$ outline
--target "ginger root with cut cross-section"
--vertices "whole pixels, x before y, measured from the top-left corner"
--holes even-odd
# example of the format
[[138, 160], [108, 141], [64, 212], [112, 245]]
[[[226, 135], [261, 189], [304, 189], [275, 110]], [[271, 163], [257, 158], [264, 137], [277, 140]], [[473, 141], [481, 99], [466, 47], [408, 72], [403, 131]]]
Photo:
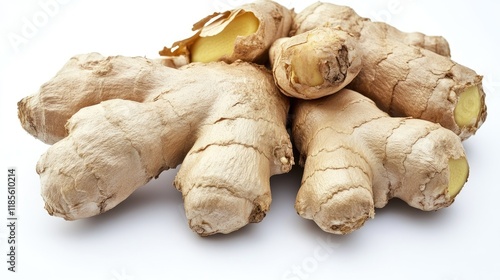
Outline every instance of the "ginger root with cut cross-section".
[[450, 205], [467, 180], [469, 169], [465, 153], [460, 139], [457, 135], [437, 124], [417, 119], [391, 117], [379, 109], [372, 100], [352, 90], [344, 89], [336, 94], [313, 100], [297, 100], [293, 109], [294, 118], [292, 128], [294, 143], [300, 153], [300, 164], [304, 165], [304, 173], [295, 206], [297, 211], [302, 217], [313, 220], [325, 231], [338, 234], [349, 233], [361, 227], [367, 219], [374, 217], [374, 207], [380, 208], [385, 206], [390, 198], [398, 197], [412, 206], [426, 211], [439, 209]]
[[53, 79], [41, 87], [40, 92], [19, 102], [19, 118], [27, 131], [48, 143], [54, 143], [38, 161], [37, 170], [40, 176], [45, 207], [50, 214], [71, 220], [93, 216], [109, 210], [125, 199], [135, 190], [165, 170], [182, 164], [174, 182], [175, 187], [182, 192], [189, 227], [202, 236], [218, 233], [229, 233], [251, 222], [260, 222], [268, 211], [271, 201], [270, 176], [290, 171], [293, 162], [292, 147], [285, 126], [289, 104], [288, 99], [279, 93], [268, 70], [261, 66], [239, 61], [232, 64], [221, 62], [190, 64], [179, 69], [164, 67], [161, 62], [140, 57], [105, 57], [94, 53], [73, 57]]
[[[271, 49], [271, 54], [276, 83], [288, 95], [304, 99], [316, 98], [335, 93], [348, 83], [347, 87], [363, 94], [376, 102], [378, 106], [393, 116], [408, 116], [438, 123], [456, 133], [463, 140], [473, 135], [486, 119], [485, 97], [482, 86], [482, 77], [472, 70], [451, 60], [448, 44], [444, 38], [436, 36], [427, 36], [421, 33], [404, 33], [385, 23], [371, 21], [356, 14], [350, 7], [318, 2], [296, 14], [290, 33], [291, 37], [277, 41]], [[325, 36], [324, 28], [340, 30], [350, 35]], [[341, 34], [338, 30], [335, 34]]]
[[273, 73], [276, 84], [285, 95], [302, 99], [315, 99], [335, 93], [349, 84], [360, 72], [362, 64], [362, 49], [357, 47], [357, 37], [338, 28], [326, 27], [318, 27], [306, 32], [290, 37], [277, 39], [271, 47], [269, 55]]
[[215, 13], [206, 17], [193, 25], [193, 31], [197, 31], [192, 37], [176, 42], [169, 48], [165, 47], [158, 54], [169, 58], [183, 57], [187, 58], [178, 62], [172, 61], [169, 66], [175, 67], [184, 63], [195, 62], [207, 62], [218, 61], [233, 62], [237, 60], [252, 62], [265, 63], [268, 59], [268, 50], [276, 39], [288, 36], [291, 26], [294, 12], [276, 2], [267, 0], [260, 0], [246, 4], [232, 10], [220, 13]]
[[[480, 76], [470, 69], [451, 60], [448, 42], [443, 37], [403, 32], [385, 23], [373, 22], [356, 14], [351, 8], [318, 2], [298, 13], [270, 0], [260, 0], [226, 12], [209, 15], [193, 26], [194, 35], [160, 51], [161, 58], [154, 60], [138, 57], [113, 56], [105, 57], [96, 53], [75, 56], [36, 94], [22, 99], [18, 104], [18, 113], [23, 129], [51, 146], [37, 164], [45, 207], [50, 214], [71, 220], [93, 216], [111, 209], [164, 170], [181, 165], [173, 184], [182, 194], [189, 226], [201, 236], [232, 232], [251, 222], [260, 222], [269, 209], [271, 200], [269, 177], [290, 171], [294, 162], [290, 137], [286, 128], [287, 120], [292, 122], [291, 133], [304, 165], [304, 173], [295, 208], [302, 217], [314, 220], [324, 231], [346, 234], [359, 228], [393, 197], [400, 198], [412, 206], [427, 211], [440, 209], [451, 204], [467, 180], [469, 168], [461, 141], [473, 135], [486, 119], [485, 99]], [[290, 102], [294, 111], [288, 114]]]

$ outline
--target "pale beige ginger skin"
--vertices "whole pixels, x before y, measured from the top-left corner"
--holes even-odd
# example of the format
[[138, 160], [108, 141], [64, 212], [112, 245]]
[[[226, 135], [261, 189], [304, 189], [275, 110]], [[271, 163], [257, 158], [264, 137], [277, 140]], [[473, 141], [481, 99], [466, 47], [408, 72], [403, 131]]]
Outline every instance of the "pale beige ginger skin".
[[[67, 97], [55, 95], [43, 105], [45, 110], [90, 104], [83, 108], [67, 108], [52, 118], [59, 123], [47, 127], [43, 137], [50, 139], [58, 139], [66, 113], [77, 111], [67, 122], [65, 136], [50, 147], [37, 164], [42, 186], [42, 193], [48, 213], [71, 220], [93, 216], [111, 209], [164, 170], [175, 167], [183, 162], [173, 184], [182, 192], [189, 226], [200, 235], [232, 232], [251, 222], [259, 222], [268, 210], [271, 200], [269, 176], [290, 171], [293, 162], [292, 147], [285, 127], [289, 101], [275, 88], [271, 73], [263, 67], [243, 62], [236, 62], [230, 65], [220, 61], [209, 64], [194, 63], [178, 69], [162, 66], [161, 62], [138, 57], [103, 57], [98, 54], [78, 55], [60, 71], [50, 83], [52, 87], [42, 87], [40, 95], [46, 95], [46, 90], [53, 89]], [[20, 106], [21, 116], [38, 116], [37, 107]], [[83, 65], [94, 65], [93, 74], [89, 74]], [[31, 131], [40, 132], [41, 128], [34, 126]], [[112, 71], [100, 71], [101, 66]], [[91, 100], [76, 103], [71, 100]], [[104, 100], [112, 95], [116, 99]], [[142, 81], [150, 82], [142, 87]], [[122, 79], [125, 74], [131, 78]], [[79, 91], [73, 91], [76, 84]], [[35, 118], [32, 124], [39, 124]]]
[[[482, 77], [472, 70], [451, 60], [449, 56], [449, 47], [445, 40], [440, 37], [426, 36], [420, 33], [404, 33], [387, 24], [373, 22], [356, 14], [351, 8], [327, 3], [318, 2], [308, 7], [295, 16], [291, 34], [300, 34], [324, 25], [335, 26], [349, 33], [359, 36], [358, 48], [363, 49], [362, 68], [359, 73], [347, 87], [363, 94], [376, 102], [379, 107], [393, 116], [408, 116], [438, 123], [454, 132], [464, 140], [473, 135], [482, 124], [486, 117], [485, 97], [481, 83]], [[469, 89], [473, 89], [478, 92], [471, 98], [464, 94], [463, 104], [459, 105], [460, 96]], [[461, 123], [455, 115], [461, 116], [465, 114], [466, 120]]]
[[[158, 93], [157, 85], [164, 83], [166, 71], [164, 66], [151, 61], [132, 58], [111, 56], [104, 58], [99, 54], [95, 53], [73, 56], [52, 79], [42, 85], [37, 93], [21, 100], [18, 104], [18, 115], [24, 129], [37, 138], [48, 144], [52, 144], [64, 138], [67, 134], [65, 127], [66, 121], [81, 108], [97, 104], [105, 100], [120, 98], [140, 102], [151, 101]], [[173, 79], [180, 79], [174, 75]]]
[[356, 47], [358, 39], [351, 34], [337, 28], [327, 27], [319, 27], [294, 36], [278, 39], [272, 46], [270, 50], [270, 60], [276, 84], [285, 95], [302, 99], [314, 99], [332, 94], [342, 89], [354, 79], [361, 69], [361, 48]]
[[316, 2], [295, 15], [292, 27], [290, 32], [290, 36], [303, 33], [313, 29], [319, 26], [337, 26], [344, 30], [348, 30], [353, 33], [359, 35], [366, 24], [373, 24], [384, 30], [383, 34], [390, 40], [400, 41], [406, 44], [423, 48], [444, 56], [451, 57], [449, 44], [445, 38], [441, 36], [431, 36], [418, 32], [404, 32], [388, 24], [381, 22], [373, 22], [366, 18], [360, 17], [351, 7], [322, 2]]
[[[192, 37], [176, 42], [169, 48], [165, 47], [159, 53], [160, 55], [170, 57], [182, 56], [187, 57], [187, 62], [192, 62], [192, 51], [193, 46], [200, 37], [217, 37], [218, 43], [213, 49], [209, 47], [200, 49], [200, 52], [211, 52], [215, 49], [227, 47], [229, 45], [232, 51], [230, 53], [226, 53], [215, 59], [211, 59], [211, 61], [225, 61], [229, 63], [239, 60], [262, 63], [268, 60], [268, 51], [274, 41], [279, 38], [288, 36], [295, 13], [291, 10], [283, 6], [276, 2], [267, 0], [259, 0], [254, 2], [245, 4], [232, 10], [220, 13], [215, 13], [206, 17], [193, 25], [193, 31], [198, 31]], [[255, 32], [241, 36], [237, 36], [234, 40], [229, 36], [223, 35], [218, 37], [216, 36], [222, 33], [239, 15], [249, 15], [256, 18], [256, 25], [248, 20], [238, 23], [235, 29], [247, 29], [249, 25], [255, 25]], [[172, 65], [183, 65], [174, 63]]]
[[[400, 198], [412, 206], [427, 211], [439, 209], [450, 205], [467, 179], [468, 171], [465, 152], [460, 139], [457, 135], [435, 123], [417, 119], [391, 117], [377, 108], [373, 101], [354, 91], [343, 89], [336, 94], [314, 100], [297, 100], [293, 108], [294, 118], [292, 126], [293, 140], [301, 156], [300, 164], [304, 165], [303, 179], [297, 197], [295, 207], [301, 217], [314, 220], [324, 231], [339, 234], [349, 233], [361, 227], [366, 220], [374, 216], [374, 207], [384, 207], [392, 197]], [[451, 174], [450, 160], [459, 160], [463, 166], [457, 170], [462, 174]], [[452, 194], [450, 189], [454, 175], [459, 177], [459, 184]]]

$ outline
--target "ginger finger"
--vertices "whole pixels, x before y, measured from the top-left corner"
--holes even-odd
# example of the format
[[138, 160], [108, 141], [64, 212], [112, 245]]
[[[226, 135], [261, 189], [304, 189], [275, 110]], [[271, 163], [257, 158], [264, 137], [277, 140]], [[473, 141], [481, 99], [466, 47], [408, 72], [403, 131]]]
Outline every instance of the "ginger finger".
[[440, 55], [447, 57], [451, 57], [451, 54], [449, 44], [445, 38], [441, 36], [432, 36], [426, 35], [420, 32], [410, 32], [406, 33], [399, 30], [390, 25], [380, 22], [374, 22], [373, 24], [377, 25], [381, 25], [380, 28], [388, 30], [386, 31], [393, 40], [399, 41], [405, 44], [414, 46], [422, 48], [433, 52]]
[[337, 28], [325, 27], [319, 27], [292, 37], [278, 39], [270, 49], [270, 59], [276, 84], [286, 96], [304, 99], [314, 99], [335, 93], [351, 82], [361, 69], [361, 51], [357, 46], [357, 39], [352, 35]]
[[[374, 42], [376, 38], [366, 40], [367, 44], [376, 46], [373, 55], [363, 56], [363, 68], [348, 87], [362, 93], [376, 102], [379, 107], [394, 116], [410, 116], [438, 123], [454, 132], [464, 140], [474, 134], [484, 122], [486, 117], [485, 95], [482, 86], [482, 77], [472, 70], [449, 59], [424, 49], [415, 48], [395, 42], [390, 46]], [[377, 34], [370, 26], [364, 29], [371, 34]]]
[[306, 8], [295, 16], [293, 24], [290, 32], [290, 36], [303, 33], [320, 26], [325, 26], [338, 27], [343, 30], [359, 34], [365, 24], [379, 25], [378, 28], [383, 29], [387, 39], [398, 41], [405, 44], [423, 48], [443, 56], [450, 57], [450, 49], [449, 44], [445, 38], [441, 36], [431, 36], [418, 32], [403, 32], [392, 26], [383, 22], [372, 22], [367, 18], [360, 17], [353, 9], [347, 6], [343, 6], [322, 2], [316, 2]]
[[[141, 102], [152, 101], [162, 91], [157, 86], [164, 84], [165, 77], [169, 78], [172, 83], [185, 83], [188, 79], [179, 75], [170, 75], [172, 71], [158, 62], [140, 58], [119, 56], [104, 57], [96, 52], [72, 57], [52, 79], [41, 86], [39, 91], [35, 94], [24, 98], [18, 102], [18, 115], [24, 129], [37, 138], [48, 144], [52, 144], [64, 138], [67, 134], [65, 127], [67, 120], [80, 109], [89, 106], [94, 105], [106, 100], [118, 98]], [[167, 86], [162, 90], [168, 90]]]
[[[268, 210], [271, 200], [269, 176], [289, 172], [293, 163], [291, 144], [285, 126], [288, 109], [288, 101], [275, 87], [271, 74], [266, 68], [243, 62], [227, 63], [193, 64], [177, 69], [162, 66], [160, 62], [140, 58], [115, 57], [111, 59], [102, 57], [114, 64], [130, 67], [112, 68], [116, 71], [127, 71], [141, 65], [144, 78], [152, 81], [142, 102], [117, 98], [79, 109], [67, 122], [67, 136], [52, 145], [40, 159], [36, 167], [42, 181], [42, 193], [48, 213], [71, 220], [93, 216], [109, 210], [125, 199], [136, 189], [156, 177], [163, 171], [183, 163], [173, 184], [182, 192], [189, 224], [192, 229], [202, 236], [218, 233], [228, 233], [238, 229], [250, 222], [259, 222]], [[45, 110], [74, 105], [69, 99], [60, 97]], [[94, 92], [93, 87], [97, 82], [90, 76], [80, 87], [90, 89], [84, 95]], [[136, 88], [135, 79], [122, 80], [121, 88], [132, 91]], [[64, 71], [60, 71], [55, 81], [66, 81]], [[77, 58], [83, 61], [96, 59], [85, 55]], [[113, 87], [102, 86], [101, 89], [113, 91]], [[123, 97], [130, 97], [129, 93], [124, 92]], [[60, 93], [72, 94], [62, 89]], [[116, 77], [122, 77], [121, 73], [115, 73]], [[103, 92], [104, 97], [112, 93]], [[33, 113], [26, 110], [25, 115]], [[107, 76], [111, 81], [114, 76]]]
[[165, 47], [158, 53], [163, 56], [187, 56], [190, 62], [203, 62], [220, 61], [233, 62], [239, 59], [245, 61], [262, 63], [268, 59], [268, 50], [276, 39], [287, 36], [290, 29], [294, 12], [275, 2], [262, 0], [246, 4], [233, 10], [220, 13], [215, 13], [201, 20], [192, 27], [196, 34], [189, 38], [176, 42], [169, 48]]
[[375, 23], [359, 16], [350, 8], [324, 3], [317, 3], [307, 8], [296, 16], [293, 31], [297, 34], [325, 24], [324, 19], [328, 19], [327, 23], [333, 26], [337, 25], [343, 30], [350, 33], [359, 35], [359, 47], [363, 49], [362, 68], [359, 73], [347, 87], [351, 89], [360, 92], [376, 102], [379, 107], [393, 116], [407, 116], [419, 118], [438, 123], [456, 133], [463, 140], [473, 135], [486, 119], [486, 112], [485, 97], [482, 86], [482, 77], [472, 70], [453, 61], [449, 57], [440, 55], [424, 48], [434, 49], [440, 48], [423, 45], [425, 48], [416, 47], [401, 39], [405, 33], [398, 33], [391, 27], [384, 23]]
[[[180, 163], [187, 152], [187, 148], [194, 143], [189, 129], [183, 129], [193, 121], [193, 115], [186, 114], [176, 115], [167, 102], [156, 102], [142, 103], [120, 99], [114, 99], [81, 109], [68, 122], [68, 136], [51, 146], [38, 162], [37, 169], [41, 179], [42, 195], [45, 201], [45, 207], [49, 214], [72, 220], [93, 216], [104, 212], [112, 208], [129, 196], [134, 190], [145, 184], [164, 170], [175, 167]], [[171, 123], [168, 128], [161, 129], [167, 121]], [[176, 133], [167, 134], [171, 130]]]
[[297, 100], [294, 109], [294, 117], [292, 129], [294, 141], [301, 156], [300, 163], [304, 165], [304, 172], [300, 190], [297, 195], [295, 208], [302, 217], [313, 220], [325, 231], [340, 234], [345, 234], [360, 228], [367, 219], [374, 217], [374, 207], [380, 208], [385, 206], [390, 198], [396, 197], [403, 200], [413, 207], [427, 211], [439, 209], [450, 205], [467, 180], [469, 170], [464, 149], [458, 136], [437, 124], [417, 119], [391, 117], [377, 108], [373, 101], [352, 90], [344, 89], [336, 94], [315, 100]]

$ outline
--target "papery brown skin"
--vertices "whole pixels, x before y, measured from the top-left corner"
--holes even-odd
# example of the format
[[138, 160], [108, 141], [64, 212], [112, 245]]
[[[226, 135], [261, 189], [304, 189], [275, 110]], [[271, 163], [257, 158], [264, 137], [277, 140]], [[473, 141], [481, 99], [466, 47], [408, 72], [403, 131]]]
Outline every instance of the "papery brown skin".
[[[192, 37], [176, 42], [170, 48], [164, 47], [158, 54], [169, 57], [184, 56], [188, 58], [188, 62], [192, 62], [201, 61], [205, 62], [214, 61], [224, 61], [229, 63], [239, 60], [250, 62], [265, 63], [268, 59], [268, 51], [272, 44], [279, 38], [288, 36], [295, 13], [291, 10], [273, 1], [260, 0], [242, 5], [232, 10], [220, 13], [215, 13], [206, 17], [193, 25], [193, 31], [198, 31]], [[254, 28], [255, 32], [248, 32], [251, 34], [243, 34], [235, 37], [223, 35], [217, 37], [230, 27], [234, 27], [236, 33], [249, 28]], [[215, 51], [222, 48], [226, 48], [230, 50], [216, 57], [204, 58], [205, 54]], [[212, 45], [208, 47], [198, 44], [198, 39], [212, 37], [217, 38], [206, 44]], [[237, 26], [231, 26], [231, 24], [237, 17], [242, 15], [249, 15], [249, 18], [237, 23]], [[200, 48], [200, 55], [194, 54], [194, 47]], [[202, 60], [196, 60], [194, 56], [200, 56]]]

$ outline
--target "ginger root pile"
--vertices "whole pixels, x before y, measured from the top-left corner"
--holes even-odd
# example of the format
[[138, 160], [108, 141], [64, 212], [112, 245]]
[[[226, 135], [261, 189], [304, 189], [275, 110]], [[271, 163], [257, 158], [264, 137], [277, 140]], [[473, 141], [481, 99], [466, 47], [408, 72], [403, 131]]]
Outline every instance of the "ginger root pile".
[[[37, 94], [22, 99], [18, 104], [18, 115], [25, 130], [51, 146], [37, 164], [45, 207], [49, 214], [71, 220], [90, 217], [108, 211], [163, 171], [182, 164], [173, 184], [182, 193], [189, 226], [201, 236], [235, 231], [249, 223], [262, 221], [271, 202], [270, 176], [288, 172], [294, 163], [292, 141], [299, 154], [304, 171], [295, 206], [299, 215], [315, 221], [324, 231], [345, 235], [359, 228], [393, 197], [401, 198], [411, 206], [427, 211], [449, 206], [467, 181], [469, 168], [461, 141], [474, 134], [487, 117], [480, 75], [450, 59], [450, 47], [444, 37], [402, 32], [392, 26], [360, 17], [351, 8], [318, 2], [298, 13], [272, 1], [260, 0], [223, 13], [215, 13], [201, 20], [193, 26], [194, 35], [161, 50], [159, 59], [120, 56], [104, 57], [95, 53], [74, 56], [53, 78], [42, 86]], [[287, 131], [287, 119], [291, 120], [291, 138]]]

